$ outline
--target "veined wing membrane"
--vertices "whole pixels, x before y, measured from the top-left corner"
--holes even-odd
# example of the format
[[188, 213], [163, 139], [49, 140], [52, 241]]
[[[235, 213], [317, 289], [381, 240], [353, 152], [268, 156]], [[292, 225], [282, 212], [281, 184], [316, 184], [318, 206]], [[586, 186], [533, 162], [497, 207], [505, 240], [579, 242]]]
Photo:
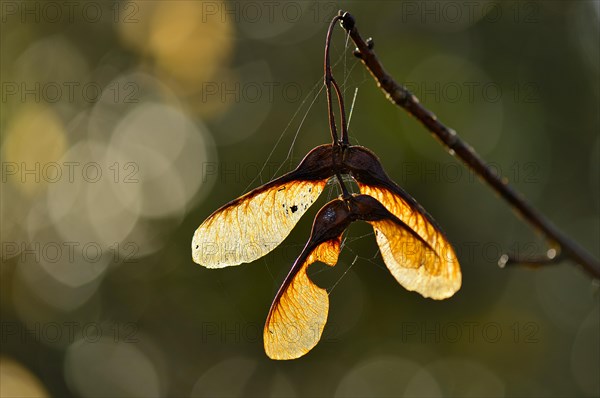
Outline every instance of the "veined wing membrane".
[[382, 257], [387, 267], [399, 283], [408, 290], [415, 291], [426, 297], [437, 299], [444, 299], [450, 297], [461, 287], [461, 274], [456, 258], [453, 253], [449, 256], [444, 253], [438, 254], [425, 245], [404, 228], [400, 228], [391, 221], [387, 220], [379, 222], [372, 222]]
[[317, 344], [320, 339], [327, 319], [329, 304], [328, 296], [326, 290], [319, 287], [310, 280], [306, 272], [309, 265], [315, 262], [319, 261], [331, 266], [336, 264], [339, 256], [342, 234], [353, 219], [346, 203], [342, 200], [336, 199], [325, 205], [316, 215], [309, 240], [284, 281], [275, 298], [268, 315], [263, 334], [265, 350], [268, 356], [273, 359], [292, 359], [297, 358], [305, 354]]
[[264, 329], [264, 346], [266, 354], [271, 358], [281, 360], [294, 359], [302, 356], [312, 349], [320, 339], [327, 320], [329, 305], [328, 295], [325, 289], [320, 288], [310, 280], [307, 274], [307, 269], [310, 264], [319, 261], [331, 266], [335, 265], [339, 255], [341, 239], [339, 237], [320, 244], [312, 250], [306, 248], [295, 263], [290, 273], [284, 282], [271, 307]]
[[195, 262], [208, 268], [219, 268], [251, 262], [263, 256], [275, 248], [287, 237], [297, 222], [305, 212], [318, 198], [331, 174], [332, 164], [332, 145], [321, 145], [310, 151], [300, 163], [296, 169], [228, 203], [217, 210], [205, 220], [195, 232], [192, 242], [192, 257]]
[[[401, 225], [391, 220], [384, 220], [371, 223], [375, 229], [377, 241], [385, 264], [399, 283], [408, 290], [415, 291], [426, 297], [437, 299], [443, 299], [451, 296], [461, 287], [461, 274], [458, 260], [451, 245], [437, 226], [412, 198], [406, 199], [401, 196], [406, 194], [400, 191], [394, 193], [394, 187], [386, 188], [359, 183], [361, 193], [371, 196], [379, 201], [385, 208], [405, 225]], [[421, 239], [414, 237], [415, 232]], [[406, 227], [410, 228], [413, 232], [408, 231]]]
[[195, 232], [192, 242], [192, 257], [195, 262], [208, 268], [219, 268], [251, 262], [265, 255], [281, 243], [289, 234], [303, 214], [316, 200], [324, 188], [327, 179], [315, 180], [291, 180], [286, 175], [254, 190], [223, 206], [206, 219]]

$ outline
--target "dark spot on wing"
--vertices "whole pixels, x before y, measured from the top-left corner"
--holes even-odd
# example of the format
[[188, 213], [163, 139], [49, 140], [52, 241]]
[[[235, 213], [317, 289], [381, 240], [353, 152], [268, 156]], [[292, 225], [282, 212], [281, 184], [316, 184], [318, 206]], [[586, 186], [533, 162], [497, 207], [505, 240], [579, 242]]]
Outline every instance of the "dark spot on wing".
[[284, 187], [283, 187], [279, 189], [278, 188], [278, 192], [282, 191], [286, 189], [285, 185]]
[[294, 205], [290, 208], [293, 214], [294, 213], [298, 210], [298, 207], [295, 205]]

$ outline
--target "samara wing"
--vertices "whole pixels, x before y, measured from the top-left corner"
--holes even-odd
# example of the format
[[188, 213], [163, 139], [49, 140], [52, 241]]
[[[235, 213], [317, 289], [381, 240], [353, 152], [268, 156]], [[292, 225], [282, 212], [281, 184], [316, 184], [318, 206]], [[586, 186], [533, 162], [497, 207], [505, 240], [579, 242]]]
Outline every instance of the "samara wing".
[[204, 221], [195, 232], [192, 241], [192, 257], [195, 262], [208, 268], [219, 268], [251, 262], [265, 255], [281, 243], [289, 234], [295, 225], [308, 208], [316, 201], [331, 174], [331, 145], [322, 145], [309, 152], [296, 169], [228, 203], [217, 210]]
[[[434, 299], [443, 299], [451, 296], [461, 287], [461, 274], [459, 264], [453, 248], [436, 222], [414, 199], [391, 180], [384, 171], [377, 156], [365, 148], [356, 146], [351, 148], [345, 160], [345, 165], [356, 180], [362, 194], [371, 196], [379, 202], [392, 214], [418, 236], [421, 240], [415, 238], [413, 234], [388, 219], [372, 223], [375, 229], [378, 243], [385, 263], [399, 283], [407, 289]], [[429, 249], [421, 243], [426, 242]]]
[[342, 200], [336, 199], [322, 208], [316, 216], [310, 239], [281, 286], [274, 300], [268, 315], [263, 333], [265, 351], [271, 359], [295, 359], [307, 353], [317, 344], [321, 337], [327, 318], [329, 306], [328, 294], [325, 289], [320, 288], [310, 280], [307, 274], [307, 269], [310, 264], [319, 261], [331, 266], [336, 264], [340, 250], [341, 235], [351, 221], [347, 208]]

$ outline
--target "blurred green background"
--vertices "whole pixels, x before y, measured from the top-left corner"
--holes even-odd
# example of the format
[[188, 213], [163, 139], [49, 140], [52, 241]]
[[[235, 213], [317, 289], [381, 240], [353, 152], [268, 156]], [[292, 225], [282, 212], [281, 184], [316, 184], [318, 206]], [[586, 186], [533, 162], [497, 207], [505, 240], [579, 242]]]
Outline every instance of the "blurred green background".
[[[262, 349], [262, 327], [275, 292], [306, 241], [317, 206], [312, 207], [281, 246], [256, 263], [210, 271], [191, 262], [190, 242], [195, 229], [216, 207], [293, 168], [310, 148], [329, 140], [322, 80], [323, 45], [328, 22], [340, 7], [353, 13], [363, 37], [374, 37], [375, 49], [388, 71], [466, 140], [551, 220], [595, 255], [600, 256], [599, 3], [595, 1], [485, 1], [253, 2], [185, 1], [85, 2], [1, 1], [2, 154], [1, 396], [192, 396], [600, 396], [599, 292], [591, 278], [571, 262], [540, 269], [499, 269], [495, 263], [502, 253], [536, 254], [546, 249], [543, 239], [513, 213], [508, 206], [443, 149], [416, 121], [387, 101], [358, 61], [341, 28], [334, 30], [332, 59], [337, 80], [342, 83], [348, 108], [354, 103], [350, 126], [351, 141], [376, 151], [389, 174], [424, 206], [443, 227], [458, 253], [463, 273], [463, 288], [452, 298], [438, 303], [401, 288], [382, 264], [372, 232], [365, 224], [351, 226], [337, 267], [312, 266], [315, 281], [331, 291], [329, 320], [322, 341], [304, 358], [287, 362], [269, 361]], [[338, 193], [332, 186], [319, 199], [321, 205]]]

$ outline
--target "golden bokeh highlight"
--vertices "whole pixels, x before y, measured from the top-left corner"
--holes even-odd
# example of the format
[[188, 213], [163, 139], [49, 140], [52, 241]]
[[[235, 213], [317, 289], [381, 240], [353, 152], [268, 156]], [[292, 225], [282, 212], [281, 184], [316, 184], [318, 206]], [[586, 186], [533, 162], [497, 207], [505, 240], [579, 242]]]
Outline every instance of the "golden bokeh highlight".
[[156, 68], [156, 73], [166, 80], [171, 80], [179, 93], [186, 94], [198, 93], [202, 88], [202, 84], [216, 78], [233, 55], [234, 43], [234, 28], [229, 18], [223, 18], [217, 14], [206, 14], [204, 3], [209, 3], [213, 6], [224, 7], [224, 2], [206, 1], [160, 1], [156, 2], [136, 1], [141, 17], [139, 23], [122, 23], [118, 25], [118, 31], [124, 43], [148, 58], [147, 61]]
[[37, 377], [21, 364], [3, 355], [0, 359], [0, 395], [4, 398], [21, 398], [25, 397], [34, 398], [45, 398], [50, 396], [47, 392], [44, 386]]
[[[34, 104], [26, 104], [16, 114], [7, 128], [2, 148], [4, 175], [24, 194], [31, 197], [43, 191], [49, 183], [61, 178], [61, 166], [57, 164], [67, 148], [68, 142], [63, 124], [60, 118], [50, 107]], [[4, 172], [11, 168], [10, 172]]]

